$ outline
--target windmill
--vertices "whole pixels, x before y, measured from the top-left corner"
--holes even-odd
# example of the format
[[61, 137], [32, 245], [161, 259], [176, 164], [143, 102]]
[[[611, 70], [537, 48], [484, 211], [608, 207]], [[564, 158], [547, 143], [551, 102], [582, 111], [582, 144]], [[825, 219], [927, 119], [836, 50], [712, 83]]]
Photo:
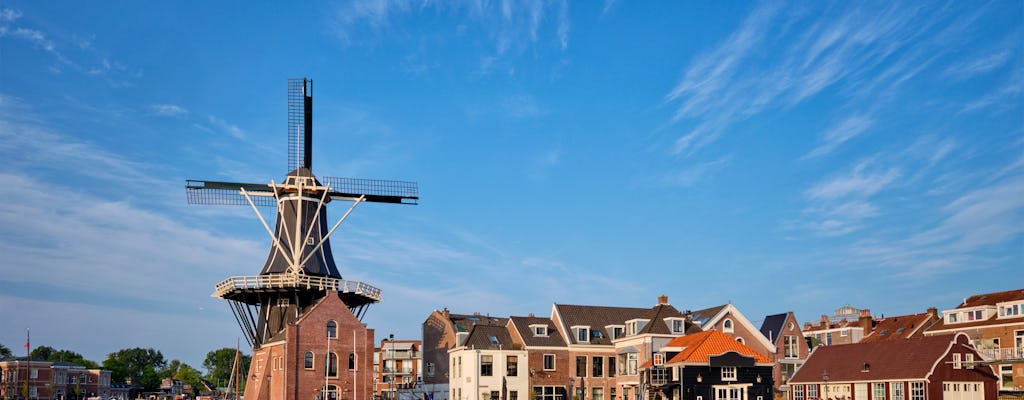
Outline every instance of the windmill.
[[[365, 283], [343, 279], [334, 260], [329, 240], [340, 225], [359, 204], [366, 202], [401, 204], [418, 204], [418, 188], [416, 182], [328, 177], [316, 177], [312, 172], [312, 79], [288, 79], [288, 173], [283, 182], [264, 184], [186, 180], [186, 192], [189, 204], [212, 205], [250, 205], [271, 238], [271, 246], [266, 262], [258, 275], [231, 277], [217, 284], [212, 296], [228, 300], [233, 314], [247, 341], [255, 349], [268, 342], [282, 339], [286, 325], [299, 319], [306, 309], [329, 293], [336, 292], [356, 318], [362, 319], [368, 306], [381, 300], [380, 289]], [[328, 229], [326, 205], [333, 200], [351, 201], [351, 206], [335, 224]], [[276, 207], [275, 230], [271, 230], [259, 207]]]

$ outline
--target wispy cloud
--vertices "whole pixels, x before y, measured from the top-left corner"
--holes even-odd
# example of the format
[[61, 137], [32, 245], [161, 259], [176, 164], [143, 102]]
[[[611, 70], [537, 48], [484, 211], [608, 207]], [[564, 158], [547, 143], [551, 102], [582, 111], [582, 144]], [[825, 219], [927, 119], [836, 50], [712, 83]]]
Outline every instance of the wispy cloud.
[[150, 111], [156, 115], [163, 116], [178, 116], [188, 114], [188, 110], [180, 106], [171, 104], [155, 104], [149, 106]]
[[900, 169], [893, 167], [879, 171], [869, 170], [872, 165], [870, 161], [864, 161], [856, 165], [849, 173], [826, 180], [818, 183], [806, 191], [807, 196], [812, 199], [821, 200], [832, 200], [850, 196], [867, 197], [875, 194], [890, 184], [900, 176]]
[[732, 161], [732, 156], [728, 155], [714, 160], [695, 164], [689, 166], [665, 175], [662, 179], [662, 183], [670, 186], [689, 187], [694, 185], [699, 182], [708, 178], [715, 173], [729, 166]]
[[241, 140], [245, 139], [246, 135], [245, 131], [240, 128], [236, 125], [227, 122], [221, 119], [211, 115], [212, 116], [208, 116], [208, 122], [221, 132], [231, 136], [237, 139]]
[[5, 9], [0, 9], [0, 22], [12, 22], [16, 20], [22, 16], [22, 14], [19, 10], [7, 8], [3, 8]]
[[960, 80], [966, 79], [993, 71], [1005, 65], [1010, 59], [1010, 53], [1007, 51], [1001, 51], [976, 59], [968, 60], [948, 67], [944, 75]]
[[827, 155], [844, 143], [868, 130], [873, 125], [873, 120], [869, 117], [862, 115], [856, 115], [846, 119], [821, 136], [820, 140], [821, 144], [804, 156], [807, 158], [813, 158]]

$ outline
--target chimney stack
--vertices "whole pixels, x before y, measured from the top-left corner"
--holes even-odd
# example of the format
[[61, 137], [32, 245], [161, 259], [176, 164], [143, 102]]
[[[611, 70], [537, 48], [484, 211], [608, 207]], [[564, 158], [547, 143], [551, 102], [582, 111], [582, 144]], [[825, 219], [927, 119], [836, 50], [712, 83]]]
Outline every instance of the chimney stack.
[[659, 296], [658, 297], [657, 299], [658, 303], [656, 304], [661, 305], [668, 305], [668, 296], [663, 294]]
[[933, 316], [937, 316], [938, 315], [937, 310], [935, 307], [929, 307], [926, 312], [931, 315]]
[[859, 324], [863, 331], [864, 337], [870, 334], [873, 328], [874, 322], [869, 309], [863, 309], [860, 311]]

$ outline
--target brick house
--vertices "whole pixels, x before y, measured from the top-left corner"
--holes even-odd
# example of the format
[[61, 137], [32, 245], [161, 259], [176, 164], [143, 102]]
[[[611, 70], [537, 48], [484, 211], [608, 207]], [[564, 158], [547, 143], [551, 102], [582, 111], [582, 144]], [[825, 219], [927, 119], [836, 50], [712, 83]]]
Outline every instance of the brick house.
[[509, 318], [508, 331], [513, 342], [520, 344], [527, 353], [527, 373], [529, 377], [531, 400], [539, 398], [547, 400], [566, 399], [568, 378], [571, 376], [569, 354], [569, 350], [563, 337], [555, 327], [555, 323], [549, 318], [541, 318], [532, 315], [524, 317], [514, 316]]
[[969, 338], [964, 334], [951, 335], [947, 334], [900, 340], [881, 340], [872, 342], [818, 347], [790, 380], [789, 400], [796, 400], [995, 400], [997, 396], [997, 381], [992, 367], [978, 363], [980, 354], [971, 347]]
[[1024, 391], [1024, 288], [1001, 292], [979, 294], [967, 298], [954, 309], [944, 311], [942, 319], [927, 329], [924, 335], [937, 335], [953, 333], [963, 333], [967, 335], [983, 359], [995, 366], [999, 380], [1000, 391]]
[[732, 303], [690, 312], [687, 316], [703, 330], [716, 330], [725, 334], [759, 352], [765, 356], [777, 353], [776, 345], [771, 341], [741, 313]]
[[414, 398], [414, 392], [421, 391], [419, 387], [422, 382], [422, 359], [420, 350], [421, 340], [397, 340], [383, 339], [375, 356], [375, 363], [379, 363], [379, 367], [375, 371], [374, 383], [375, 387], [374, 392], [378, 399], [389, 399]]
[[810, 350], [797, 321], [792, 311], [784, 313], [766, 316], [760, 328], [761, 335], [765, 337], [775, 346], [776, 350], [770, 357], [773, 361], [772, 381], [774, 382], [776, 395], [785, 395], [788, 390], [787, 381], [803, 363], [808, 357]]
[[435, 309], [422, 324], [422, 359], [424, 370], [423, 378], [425, 388], [434, 400], [446, 400], [449, 393], [449, 381], [450, 377], [448, 351], [460, 345], [459, 340], [464, 340], [474, 325], [506, 326], [508, 318], [486, 316], [479, 313], [469, 314], [452, 314], [446, 307], [441, 312]]
[[869, 309], [860, 309], [847, 305], [835, 310], [832, 316], [822, 315], [819, 321], [815, 324], [808, 322], [803, 325], [802, 332], [806, 338], [811, 338], [815, 346], [827, 346], [837, 344], [844, 344], [857, 343], [873, 329], [874, 321]]
[[262, 400], [276, 398], [315, 400], [358, 400], [369, 399], [373, 392], [372, 380], [373, 376], [374, 331], [359, 321], [335, 291], [328, 291], [326, 296], [322, 297], [306, 309], [298, 320], [285, 326], [281, 334], [254, 350], [244, 397], [250, 400]]
[[0, 399], [6, 400], [21, 399], [82, 399], [90, 397], [99, 397], [105, 399], [113, 397], [121, 398], [126, 394], [112, 389], [110, 371], [98, 369], [87, 369], [81, 366], [63, 362], [33, 361], [29, 362], [25, 357], [0, 361]]

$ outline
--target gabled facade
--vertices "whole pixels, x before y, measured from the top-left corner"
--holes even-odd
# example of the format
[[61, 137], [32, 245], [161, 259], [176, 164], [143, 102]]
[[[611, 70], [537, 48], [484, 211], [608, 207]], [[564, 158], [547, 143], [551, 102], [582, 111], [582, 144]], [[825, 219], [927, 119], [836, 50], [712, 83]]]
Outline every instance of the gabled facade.
[[760, 328], [761, 335], [768, 338], [771, 343], [775, 345], [776, 352], [770, 356], [773, 360], [772, 380], [775, 384], [775, 393], [784, 393], [788, 390], [787, 381], [803, 363], [806, 359], [810, 351], [796, 318], [792, 312], [766, 316]]
[[725, 334], [759, 352], [764, 355], [776, 354], [777, 349], [774, 343], [761, 333], [759, 329], [750, 322], [732, 303], [691, 312], [690, 317], [703, 331], [716, 330]]
[[770, 358], [736, 340], [730, 335], [714, 330], [709, 330], [673, 339], [662, 348], [665, 353], [666, 359], [662, 373], [651, 376], [650, 383], [655, 397], [672, 400], [770, 400], [773, 396], [772, 371], [774, 364]]
[[318, 398], [324, 400], [348, 400], [369, 399], [373, 393], [372, 380], [373, 376], [374, 331], [360, 322], [341, 299], [335, 291], [329, 292], [304, 311], [299, 319], [286, 325], [277, 340], [265, 343], [253, 352], [244, 397], [249, 400]]
[[566, 399], [568, 391], [568, 380], [572, 375], [569, 350], [563, 337], [556, 328], [554, 322], [549, 318], [541, 318], [532, 315], [524, 317], [513, 316], [509, 318], [508, 329], [511, 339], [522, 347], [527, 353], [527, 371], [529, 380], [531, 399], [538, 398], [549, 400]]
[[843, 400], [993, 400], [997, 398], [996, 377], [991, 367], [979, 363], [979, 354], [972, 348], [966, 334], [925, 337], [901, 340], [883, 340], [874, 342], [817, 347], [806, 362], [790, 380], [789, 400]]
[[526, 370], [528, 354], [512, 340], [506, 326], [478, 325], [473, 327], [463, 343], [448, 351], [450, 363], [448, 370], [451, 375], [449, 391], [449, 398], [463, 400], [529, 400], [529, 375]]
[[996, 367], [1001, 391], [1024, 391], [1024, 288], [1007, 291], [974, 295], [965, 299], [960, 305], [953, 309], [943, 311], [942, 319], [927, 329], [925, 335], [939, 335], [953, 333], [963, 333], [967, 335], [982, 358]]
[[899, 340], [924, 336], [926, 329], [930, 327], [941, 319], [938, 315], [936, 308], [930, 308], [924, 313], [888, 317], [884, 317], [874, 321], [874, 325], [871, 332], [862, 338], [861, 342], [871, 342], [883, 340]]
[[452, 314], [445, 307], [443, 310], [434, 310], [422, 324], [422, 353], [424, 390], [435, 400], [446, 400], [450, 392], [449, 387], [450, 374], [449, 367], [450, 363], [448, 351], [461, 345], [467, 337], [471, 329], [477, 325], [504, 326], [509, 322], [507, 318], [486, 316], [479, 313], [469, 314]]

